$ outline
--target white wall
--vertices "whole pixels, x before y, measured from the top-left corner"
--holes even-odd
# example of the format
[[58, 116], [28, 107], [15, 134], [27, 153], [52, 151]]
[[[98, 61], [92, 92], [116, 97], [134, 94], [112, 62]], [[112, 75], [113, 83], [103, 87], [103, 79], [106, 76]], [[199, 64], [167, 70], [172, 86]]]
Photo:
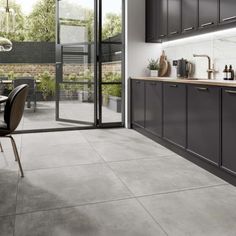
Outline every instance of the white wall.
[[[215, 74], [215, 79], [223, 80], [223, 70], [226, 64], [228, 65], [232, 64], [233, 67], [236, 68], [236, 28], [217, 32], [211, 33], [188, 38], [174, 41], [167, 42], [162, 44], [162, 48], [164, 49], [171, 64], [173, 60], [184, 58], [195, 64], [195, 72], [194, 77], [201, 78], [207, 78], [207, 59], [203, 58], [194, 58], [192, 54], [206, 54], [210, 56], [212, 60], [218, 73]], [[176, 77], [176, 68], [172, 67], [171, 74], [170, 76]]]
[[[126, 0], [126, 76], [125, 74], [126, 79], [126, 83], [129, 77], [140, 76], [144, 76], [149, 74], [146, 68], [148, 63], [148, 59], [154, 58], [158, 58], [160, 54], [161, 50], [160, 44], [155, 44], [145, 43], [145, 0]], [[126, 115], [128, 112], [128, 107], [126, 103]], [[127, 97], [127, 92], [128, 86], [126, 85], [126, 99]], [[126, 125], [127, 123], [127, 115], [126, 116]]]

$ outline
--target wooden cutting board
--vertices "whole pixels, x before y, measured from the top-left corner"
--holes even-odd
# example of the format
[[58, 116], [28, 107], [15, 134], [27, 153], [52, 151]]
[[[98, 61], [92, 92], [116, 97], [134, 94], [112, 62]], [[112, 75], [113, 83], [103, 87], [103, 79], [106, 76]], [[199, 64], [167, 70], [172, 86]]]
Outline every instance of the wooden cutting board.
[[160, 77], [168, 76], [170, 69], [170, 64], [167, 59], [167, 56], [165, 54], [164, 50], [163, 50], [161, 55], [159, 59], [159, 71], [158, 73]]

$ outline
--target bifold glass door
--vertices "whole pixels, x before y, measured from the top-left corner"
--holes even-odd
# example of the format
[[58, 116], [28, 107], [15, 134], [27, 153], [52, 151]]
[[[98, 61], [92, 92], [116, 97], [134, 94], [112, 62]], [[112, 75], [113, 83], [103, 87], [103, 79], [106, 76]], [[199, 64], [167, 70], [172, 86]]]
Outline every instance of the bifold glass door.
[[76, 123], [87, 126], [122, 125], [123, 103], [123, 64], [124, 46], [123, 39], [122, 0], [115, 0], [111, 1], [107, 0], [61, 0], [57, 2], [57, 35], [56, 58], [56, 120], [66, 122]]

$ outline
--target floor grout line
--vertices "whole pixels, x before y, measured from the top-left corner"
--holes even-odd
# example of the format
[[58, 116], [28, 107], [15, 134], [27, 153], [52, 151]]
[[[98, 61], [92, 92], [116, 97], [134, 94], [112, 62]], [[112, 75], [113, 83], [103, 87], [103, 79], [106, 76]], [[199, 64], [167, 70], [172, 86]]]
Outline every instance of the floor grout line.
[[42, 209], [29, 211], [25, 212], [21, 212], [14, 214], [5, 215], [1, 216], [0, 217], [11, 216], [25, 215], [35, 213], [41, 212], [45, 212], [59, 210], [74, 208], [93, 205], [99, 204], [103, 204], [112, 202], [116, 202], [128, 200], [135, 199], [135, 197], [131, 196], [133, 197], [128, 197], [120, 198], [109, 200], [97, 201], [88, 203], [84, 203], [72, 205], [66, 206], [58, 207], [47, 209]]
[[175, 193], [191, 191], [197, 190], [206, 189], [217, 187], [226, 186], [231, 184], [226, 183], [222, 183], [222, 184], [209, 185], [197, 187], [193, 187], [181, 189], [169, 191], [157, 193], [150, 194], [144, 195], [137, 195], [134, 197], [138, 198], [142, 198], [155, 196], [164, 195]]

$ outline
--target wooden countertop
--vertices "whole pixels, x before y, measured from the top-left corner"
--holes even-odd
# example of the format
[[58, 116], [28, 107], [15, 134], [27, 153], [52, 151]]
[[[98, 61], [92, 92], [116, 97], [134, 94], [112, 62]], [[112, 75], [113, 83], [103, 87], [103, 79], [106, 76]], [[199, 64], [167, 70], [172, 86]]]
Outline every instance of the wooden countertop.
[[132, 77], [131, 79], [145, 80], [152, 81], [158, 81], [167, 82], [178, 83], [191, 84], [208, 85], [216, 86], [229, 87], [236, 87], [236, 80], [230, 80], [232, 81], [226, 80], [217, 80], [211, 79], [213, 80], [203, 79], [186, 79], [167, 77]]

